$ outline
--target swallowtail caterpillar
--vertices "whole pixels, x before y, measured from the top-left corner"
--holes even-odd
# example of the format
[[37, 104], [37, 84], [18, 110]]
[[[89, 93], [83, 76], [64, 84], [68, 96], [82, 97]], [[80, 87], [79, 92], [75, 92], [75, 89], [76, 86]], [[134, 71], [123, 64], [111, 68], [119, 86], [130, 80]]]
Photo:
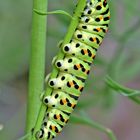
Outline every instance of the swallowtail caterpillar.
[[44, 117], [40, 130], [36, 133], [36, 137], [38, 140], [47, 139], [47, 140], [52, 139], [59, 133], [60, 133], [62, 129], [68, 121], [71, 114], [77, 103], [79, 97], [83, 89], [88, 75], [90, 71], [90, 66], [95, 58], [96, 54], [98, 48], [102, 42], [104, 36], [108, 30], [108, 26], [110, 17], [109, 7], [106, 0], [91, 0], [86, 2], [86, 6], [84, 10], [81, 14], [81, 16], [79, 20], [79, 24], [71, 39], [70, 43], [61, 46], [64, 54], [64, 59], [61, 60], [57, 59], [54, 60], [54, 64], [60, 72], [57, 77], [52, 79], [48, 78], [48, 85], [54, 90], [50, 96], [43, 97], [43, 102], [48, 108]]

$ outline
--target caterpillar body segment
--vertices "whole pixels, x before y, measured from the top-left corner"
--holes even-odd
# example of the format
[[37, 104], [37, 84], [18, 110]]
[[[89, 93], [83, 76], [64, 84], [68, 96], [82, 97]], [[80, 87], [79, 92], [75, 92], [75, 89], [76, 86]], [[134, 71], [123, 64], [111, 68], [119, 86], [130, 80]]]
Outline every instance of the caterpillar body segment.
[[48, 84], [50, 87], [54, 89], [58, 89], [64, 92], [66, 92], [73, 95], [78, 96], [79, 96], [83, 89], [84, 85], [84, 83], [80, 80], [78, 79], [74, 76], [70, 74], [66, 73], [63, 73], [63, 72], [59, 74], [57, 78], [50, 79], [48, 82]]
[[101, 0], [101, 1], [96, 0], [93, 2], [89, 1], [91, 2], [87, 3], [87, 7], [86, 5], [83, 15], [90, 16], [88, 15], [93, 16], [91, 15], [95, 16], [100, 14], [101, 15], [107, 14], [109, 11], [109, 7], [107, 3], [106, 4], [105, 0]]
[[56, 134], [60, 132], [62, 129], [61, 125], [60, 125], [55, 121], [54, 121], [49, 118], [49, 121], [46, 117], [46, 119], [44, 119], [43, 123], [44, 127], [50, 131], [55, 137], [56, 135]]
[[78, 27], [79, 30], [84, 30], [82, 31], [88, 32], [92, 34], [96, 34], [102, 37], [104, 37], [104, 36], [107, 31], [106, 27], [104, 26], [99, 26], [87, 25], [80, 23]]
[[78, 40], [73, 39], [71, 42], [72, 43], [66, 44], [66, 45], [62, 47], [63, 52], [67, 55], [70, 56], [75, 56], [75, 57], [80, 59], [81, 60], [90, 64], [92, 63], [94, 58], [95, 58], [96, 54], [96, 50], [95, 49], [90, 47], [87, 45], [83, 43], [78, 41]]
[[88, 74], [89, 74], [90, 68], [89, 64], [84, 62], [83, 61], [78, 59], [79, 58], [69, 56], [67, 57], [65, 57], [64, 60], [57, 60], [55, 63], [56, 67], [61, 71], [69, 73], [81, 78], [86, 79]]
[[[50, 120], [55, 122], [62, 127], [63, 126], [68, 122], [69, 118], [69, 114], [67, 114], [64, 112], [60, 110], [56, 109], [50, 109], [52, 110], [48, 111], [46, 115]], [[46, 121], [44, 118], [44, 122], [47, 122], [47, 118]]]
[[54, 138], [54, 136], [55, 138], [57, 134], [60, 133], [61, 129], [62, 131], [63, 126], [59, 125], [59, 124], [52, 120], [48, 120], [47, 118], [48, 117], [44, 118], [42, 125], [42, 129], [41, 127], [40, 131], [37, 132], [36, 135], [37, 138], [42, 140], [46, 139], [49, 140]]
[[86, 79], [90, 69], [90, 65], [92, 64], [94, 59], [96, 55], [97, 50], [102, 42], [104, 36], [108, 30], [108, 26], [110, 18], [110, 14], [109, 7], [106, 0], [91, 0], [87, 2], [84, 10], [81, 14], [81, 16], [79, 19], [79, 24], [76, 29], [71, 40], [68, 44], [60, 45], [60, 48], [64, 54], [64, 58], [62, 59], [55, 58], [53, 61], [53, 65], [59, 70], [58, 74], [56, 78], [51, 78], [48, 75], [47, 86], [52, 87], [52, 92], [50, 96], [43, 97], [43, 102], [48, 108], [45, 113], [41, 128], [36, 134], [36, 138], [39, 140], [45, 140], [43, 139], [49, 140], [53, 139], [57, 134], [61, 132], [63, 128], [68, 121], [70, 116], [74, 109], [77, 103], [79, 97], [84, 87]]
[[108, 27], [108, 25], [110, 18], [110, 12], [108, 12], [108, 13], [104, 15], [100, 15], [92, 16], [93, 17], [89, 16], [83, 16], [81, 17], [81, 21], [80, 22], [86, 25], [95, 25], [93, 26], [97, 25], [106, 26]]
[[92, 34], [84, 31], [76, 30], [75, 35], [74, 33], [74, 38], [75, 38], [80, 41], [88, 45], [89, 46], [93, 47], [94, 49], [98, 49], [98, 48], [102, 41], [102, 37], [96, 34]]
[[64, 92], [58, 90], [54, 90], [51, 96], [48, 96], [44, 97], [43, 101], [45, 105], [46, 104], [49, 108], [53, 109], [51, 108], [57, 109], [63, 111], [67, 113], [71, 113], [76, 105], [77, 103], [78, 97]]

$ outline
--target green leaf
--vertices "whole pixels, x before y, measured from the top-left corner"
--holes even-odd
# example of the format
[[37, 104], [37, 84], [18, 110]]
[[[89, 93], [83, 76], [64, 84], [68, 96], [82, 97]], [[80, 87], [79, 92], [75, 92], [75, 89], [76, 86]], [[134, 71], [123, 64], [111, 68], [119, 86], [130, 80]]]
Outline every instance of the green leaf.
[[106, 76], [105, 82], [106, 82], [109, 87], [111, 87], [111, 88], [124, 96], [126, 96], [130, 98], [132, 100], [139, 104], [140, 104], [140, 98], [135, 95], [140, 95], [140, 91], [128, 88], [121, 85], [116, 82], [112, 79], [110, 78], [112, 77]]
[[73, 17], [67, 12], [62, 10], [51, 11], [46, 13], [46, 12], [39, 11], [35, 9], [34, 8], [34, 12], [35, 12], [40, 15], [44, 15], [57, 14], [65, 15], [71, 18]]

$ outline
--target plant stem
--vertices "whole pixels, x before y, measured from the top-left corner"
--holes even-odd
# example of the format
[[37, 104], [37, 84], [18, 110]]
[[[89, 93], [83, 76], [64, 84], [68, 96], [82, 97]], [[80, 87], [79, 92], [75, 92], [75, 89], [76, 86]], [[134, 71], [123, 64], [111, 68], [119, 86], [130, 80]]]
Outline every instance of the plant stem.
[[[46, 16], [43, 16], [33, 12], [32, 23], [32, 31], [31, 54], [30, 61], [29, 80], [29, 88], [28, 99], [27, 114], [26, 129], [26, 133], [32, 132], [31, 131], [31, 130], [35, 125], [35, 124], [40, 106], [41, 105], [40, 98], [40, 93], [43, 91], [45, 67], [45, 54], [46, 36]], [[47, 0], [33, 0], [33, 9], [37, 9], [38, 11], [42, 11], [47, 12]], [[32, 139], [29, 136], [28, 140]]]
[[[62, 45], [63, 45], [70, 42], [71, 39], [75, 30], [76, 29], [79, 22], [79, 18], [86, 4], [86, 0], [79, 0], [78, 3], [77, 7], [75, 11], [75, 14], [74, 14], [71, 22], [65, 37]], [[42, 123], [42, 119], [43, 120], [46, 109], [46, 106], [42, 104], [37, 120], [34, 131], [34, 134], [40, 129]], [[53, 70], [51, 74], [51, 78], [55, 78], [57, 76], [58, 72], [59, 72], [57, 68], [53, 66]], [[51, 95], [52, 91], [52, 87], [51, 89], [48, 85], [45, 93], [45, 96]], [[57, 56], [58, 59], [62, 59], [64, 57], [64, 53], [60, 50]], [[33, 134], [32, 140], [35, 140], [35, 134], [34, 136]]]

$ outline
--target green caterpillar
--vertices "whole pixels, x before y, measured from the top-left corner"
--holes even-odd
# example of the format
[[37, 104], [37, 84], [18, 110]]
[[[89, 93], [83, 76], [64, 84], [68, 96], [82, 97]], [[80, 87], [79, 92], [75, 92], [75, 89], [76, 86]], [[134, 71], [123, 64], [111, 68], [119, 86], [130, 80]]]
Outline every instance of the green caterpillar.
[[93, 62], [96, 55], [96, 52], [102, 41], [105, 34], [108, 30], [108, 26], [110, 17], [109, 7], [106, 0], [90, 0], [87, 4], [79, 20], [79, 24], [69, 44], [61, 45], [61, 48], [65, 56], [63, 60], [56, 59], [52, 62], [60, 72], [57, 77], [52, 79], [48, 78], [48, 85], [54, 90], [50, 96], [43, 97], [43, 102], [48, 108], [45, 115], [42, 123], [42, 127], [40, 129], [36, 134], [36, 138], [39, 140], [46, 139], [50, 139], [55, 138], [57, 134], [61, 132], [62, 129], [68, 121], [71, 114], [77, 103], [79, 97], [83, 89], [88, 75], [90, 71], [90, 66]]

